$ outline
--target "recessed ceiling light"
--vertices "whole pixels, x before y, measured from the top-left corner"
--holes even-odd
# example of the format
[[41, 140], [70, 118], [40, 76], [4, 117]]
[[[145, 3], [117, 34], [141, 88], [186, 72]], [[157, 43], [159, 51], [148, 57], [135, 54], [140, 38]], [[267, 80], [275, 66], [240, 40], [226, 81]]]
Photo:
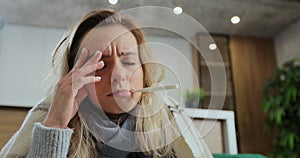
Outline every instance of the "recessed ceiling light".
[[118, 0], [108, 0], [109, 3], [113, 5], [117, 4], [118, 2]]
[[238, 24], [240, 21], [240, 17], [238, 16], [234, 16], [231, 18], [231, 22], [234, 24]]
[[214, 50], [216, 50], [217, 46], [215, 43], [211, 43], [210, 45], [209, 43], [209, 49], [213, 51]]
[[181, 7], [174, 7], [173, 11], [175, 15], [176, 13], [177, 15], [182, 13], [182, 11], [183, 11]]

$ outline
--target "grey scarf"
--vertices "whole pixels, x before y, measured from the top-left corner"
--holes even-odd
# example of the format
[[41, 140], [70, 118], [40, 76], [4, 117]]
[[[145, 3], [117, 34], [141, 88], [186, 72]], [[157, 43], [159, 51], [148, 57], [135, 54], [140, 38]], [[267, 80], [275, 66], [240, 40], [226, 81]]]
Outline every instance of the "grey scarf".
[[138, 144], [135, 138], [134, 132], [135, 126], [135, 116], [129, 114], [134, 112], [135, 108], [129, 112], [121, 115], [118, 118], [114, 119], [109, 118], [103, 111], [103, 110], [93, 105], [89, 99], [85, 99], [79, 108], [79, 114], [82, 120], [84, 121], [85, 125], [95, 138], [97, 151], [98, 153], [98, 157], [105, 158], [151, 158], [151, 156], [147, 156], [140, 151]]

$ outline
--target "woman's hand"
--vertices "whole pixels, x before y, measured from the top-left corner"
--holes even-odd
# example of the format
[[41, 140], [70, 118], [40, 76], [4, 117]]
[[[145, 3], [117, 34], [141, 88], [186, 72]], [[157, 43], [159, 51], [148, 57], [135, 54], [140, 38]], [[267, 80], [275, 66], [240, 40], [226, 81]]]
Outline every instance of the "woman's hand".
[[103, 61], [98, 62], [101, 58], [102, 54], [98, 50], [87, 62], [88, 55], [88, 51], [84, 48], [77, 62], [72, 70], [65, 76], [60, 80], [57, 88], [55, 97], [53, 102], [44, 121], [44, 125], [48, 127], [62, 128], [66, 128], [69, 122], [75, 115], [78, 110], [79, 105], [88, 94], [87, 90], [85, 86], [92, 83], [99, 82], [102, 78], [99, 76], [95, 76], [93, 75], [95, 71], [101, 69], [104, 65]]

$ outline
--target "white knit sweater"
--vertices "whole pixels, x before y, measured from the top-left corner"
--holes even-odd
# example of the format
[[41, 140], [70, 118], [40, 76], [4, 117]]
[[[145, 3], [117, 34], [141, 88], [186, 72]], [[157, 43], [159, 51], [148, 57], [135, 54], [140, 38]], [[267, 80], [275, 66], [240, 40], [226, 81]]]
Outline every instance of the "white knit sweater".
[[68, 149], [69, 149], [70, 141], [73, 131], [72, 129], [49, 128], [44, 126], [40, 123], [35, 123], [33, 130], [33, 133], [32, 138], [34, 138], [31, 143], [31, 146], [27, 156], [29, 158], [58, 158], [56, 157], [62, 158], [67, 157]]

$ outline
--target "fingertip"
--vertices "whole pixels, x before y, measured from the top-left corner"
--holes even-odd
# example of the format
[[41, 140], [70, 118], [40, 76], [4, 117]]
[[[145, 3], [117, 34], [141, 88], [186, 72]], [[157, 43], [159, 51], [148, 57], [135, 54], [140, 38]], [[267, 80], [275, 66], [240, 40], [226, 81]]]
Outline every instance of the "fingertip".
[[82, 50], [82, 53], [86, 53], [87, 51], [86, 47], [85, 49], [84, 47]]
[[99, 50], [96, 51], [94, 56], [97, 61], [101, 59], [102, 56], [102, 52]]
[[100, 81], [101, 79], [101, 77], [99, 76], [94, 77], [96, 78], [96, 81]]
[[88, 57], [88, 52], [87, 48], [83, 48], [81, 54], [81, 56], [85, 57], [83, 58]]
[[100, 65], [104, 65], [104, 61], [100, 61], [96, 64]]
[[95, 53], [95, 55], [101, 55], [100, 49], [99, 51], [98, 49]]

